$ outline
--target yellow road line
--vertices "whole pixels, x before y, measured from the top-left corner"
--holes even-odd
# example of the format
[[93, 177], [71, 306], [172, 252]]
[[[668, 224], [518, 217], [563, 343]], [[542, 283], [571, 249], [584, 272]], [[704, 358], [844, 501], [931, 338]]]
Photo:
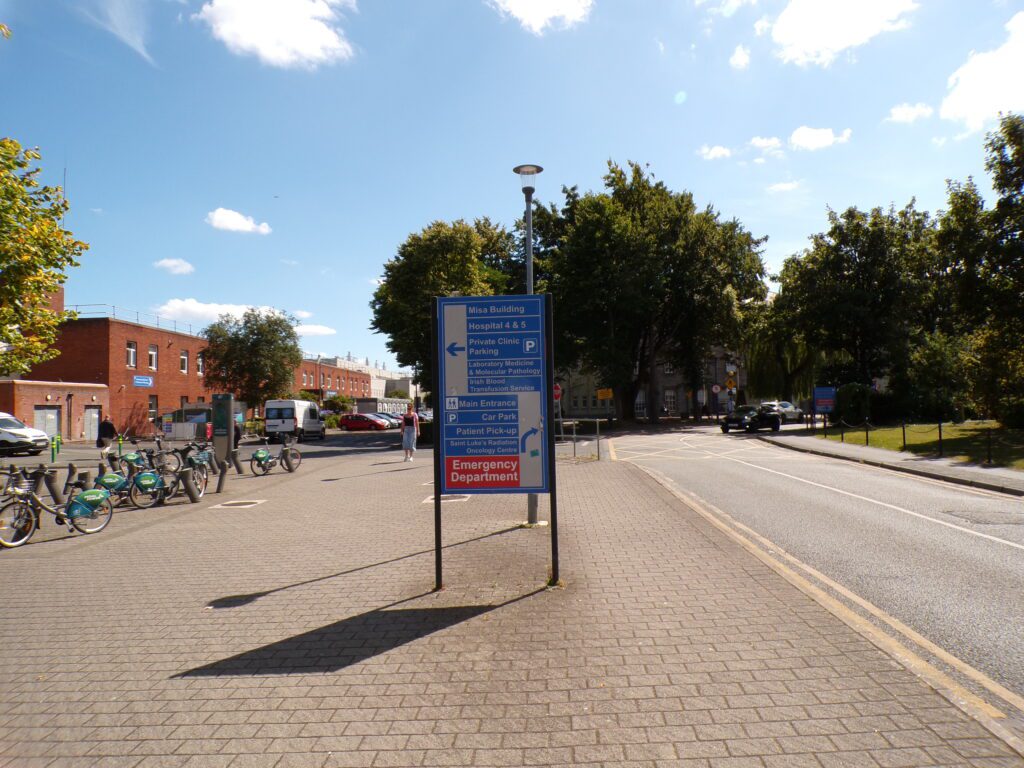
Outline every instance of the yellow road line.
[[711, 504], [693, 494], [687, 495], [674, 488], [671, 480], [655, 470], [636, 465], [692, 510], [734, 540], [800, 590], [817, 601], [842, 621], [859, 632], [903, 664], [957, 706], [981, 722], [1020, 754], [1024, 756], [1024, 740], [997, 721], [1006, 717], [1005, 713], [988, 703], [869, 621], [817, 586], [761, 547], [766, 547], [854, 602], [863, 609], [1010, 705], [1024, 712], [1024, 699], [990, 679], [983, 673], [933, 643], [882, 610], [833, 581]]

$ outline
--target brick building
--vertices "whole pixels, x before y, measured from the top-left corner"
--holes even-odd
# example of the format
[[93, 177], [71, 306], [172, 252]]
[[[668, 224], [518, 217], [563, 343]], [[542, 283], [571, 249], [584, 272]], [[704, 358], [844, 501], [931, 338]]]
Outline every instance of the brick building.
[[321, 400], [336, 396], [346, 396], [353, 399], [369, 396], [371, 387], [371, 377], [368, 372], [345, 366], [336, 358], [331, 358], [331, 361], [306, 358], [295, 371], [294, 380], [294, 392], [307, 391], [318, 395]]
[[79, 318], [63, 324], [55, 345], [62, 353], [56, 358], [36, 366], [30, 374], [33, 379], [54, 382], [73, 382], [106, 385], [108, 392], [110, 413], [118, 429], [130, 428], [135, 433], [150, 431], [149, 422], [157, 416], [191, 403], [208, 401], [212, 393], [204, 384], [201, 352], [206, 342], [199, 337], [108, 317]]
[[0, 381], [0, 411], [11, 413], [28, 424], [44, 431], [51, 436], [60, 434], [64, 440], [95, 440], [99, 423], [102, 415], [109, 413], [108, 387], [104, 384], [92, 383], [72, 383], [16, 379]]

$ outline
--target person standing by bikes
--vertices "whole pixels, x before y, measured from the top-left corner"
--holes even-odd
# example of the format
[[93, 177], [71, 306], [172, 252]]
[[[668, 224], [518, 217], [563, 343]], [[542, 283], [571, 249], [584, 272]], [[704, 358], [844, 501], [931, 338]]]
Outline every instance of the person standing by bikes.
[[100, 449], [101, 457], [106, 458], [112, 451], [118, 433], [108, 413], [103, 418], [99, 425], [96, 446]]
[[410, 402], [407, 407], [407, 411], [402, 418], [402, 446], [405, 452], [405, 456], [404, 461], [409, 462], [413, 461], [413, 455], [416, 450], [416, 441], [420, 433], [419, 419], [418, 415], [414, 410], [413, 404]]

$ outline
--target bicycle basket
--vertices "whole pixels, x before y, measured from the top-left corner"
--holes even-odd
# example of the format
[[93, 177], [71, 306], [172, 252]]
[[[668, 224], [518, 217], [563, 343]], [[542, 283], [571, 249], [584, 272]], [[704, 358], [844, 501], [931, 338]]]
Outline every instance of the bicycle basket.
[[104, 489], [88, 489], [76, 495], [67, 507], [66, 516], [70, 518], [84, 517], [93, 515], [96, 507], [100, 505], [104, 500], [108, 499], [110, 495], [108, 491]]
[[194, 454], [192, 458], [195, 464], [211, 464], [212, 460], [211, 455], [209, 451], [201, 451]]
[[259, 449], [253, 453], [253, 458], [257, 461], [261, 463], [267, 461], [270, 457], [270, 452], [265, 449]]
[[120, 491], [125, 487], [127, 480], [122, 474], [108, 473], [96, 479], [96, 487], [111, 491]]
[[134, 464], [141, 467], [145, 462], [144, 457], [139, 453], [133, 452], [122, 455], [121, 459], [126, 462]]

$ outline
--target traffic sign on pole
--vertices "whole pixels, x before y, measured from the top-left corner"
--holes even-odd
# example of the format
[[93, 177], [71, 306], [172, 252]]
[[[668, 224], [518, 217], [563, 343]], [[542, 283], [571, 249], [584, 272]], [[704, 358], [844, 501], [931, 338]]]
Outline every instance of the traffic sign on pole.
[[561, 386], [557, 383], [555, 383], [553, 389], [553, 395], [555, 401], [560, 401], [562, 394], [562, 390]]
[[548, 394], [555, 392], [546, 355], [546, 316], [544, 295], [484, 297], [446, 297], [438, 299], [437, 356], [438, 388], [436, 403], [441, 481], [437, 493], [549, 493]]

